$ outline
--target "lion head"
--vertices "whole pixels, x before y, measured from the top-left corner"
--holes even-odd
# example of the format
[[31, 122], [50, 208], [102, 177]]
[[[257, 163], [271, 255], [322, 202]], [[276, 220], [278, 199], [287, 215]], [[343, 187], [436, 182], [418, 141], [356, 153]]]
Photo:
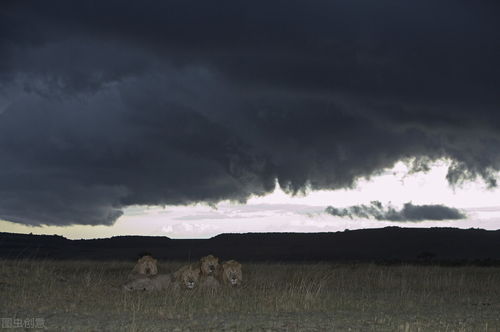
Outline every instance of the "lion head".
[[203, 276], [214, 275], [218, 269], [219, 265], [219, 259], [216, 257], [212, 255], [207, 255], [209, 256], [202, 257], [200, 260], [200, 267], [201, 273]]
[[139, 259], [133, 270], [133, 272], [138, 274], [145, 275], [156, 275], [158, 272], [157, 264], [157, 260], [153, 258], [153, 257], [149, 255], [145, 255]]
[[238, 286], [241, 284], [242, 280], [242, 271], [241, 269], [242, 265], [236, 261], [234, 260], [229, 260], [231, 261], [224, 262], [222, 265], [222, 279], [225, 283], [230, 285], [231, 286]]
[[188, 289], [192, 289], [196, 287], [198, 283], [200, 276], [200, 271], [198, 268], [191, 266], [185, 266], [176, 272], [174, 275], [178, 283], [180, 284], [181, 288]]

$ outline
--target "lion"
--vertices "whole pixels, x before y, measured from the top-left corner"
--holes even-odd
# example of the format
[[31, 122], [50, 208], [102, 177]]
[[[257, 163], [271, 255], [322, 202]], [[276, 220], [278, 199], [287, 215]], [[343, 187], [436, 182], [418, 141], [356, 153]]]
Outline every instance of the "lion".
[[219, 265], [219, 259], [211, 254], [209, 255], [201, 258], [200, 261], [200, 268], [201, 274], [202, 276], [206, 276], [215, 275], [218, 269]]
[[220, 268], [219, 262], [218, 258], [210, 254], [210, 255], [203, 257], [197, 262], [184, 266], [174, 273], [174, 278], [177, 282], [177, 285], [182, 288], [186, 288], [190, 289], [195, 287], [188, 287], [182, 280], [188, 274], [196, 274], [195, 286], [201, 286], [202, 288], [206, 288], [213, 289], [219, 287], [219, 282], [216, 277]]
[[173, 274], [158, 274], [153, 276], [143, 276], [127, 282], [123, 287], [126, 291], [144, 291], [163, 290], [171, 288], [173, 285]]
[[201, 270], [197, 267], [192, 265], [188, 265], [181, 268], [173, 274], [172, 280], [176, 289], [193, 289], [197, 287], [199, 282]]
[[242, 268], [241, 270], [242, 265], [238, 262], [234, 260], [230, 260], [223, 263], [222, 264], [220, 271], [218, 276], [222, 283], [234, 287], [240, 286], [243, 280], [242, 275]]
[[211, 290], [215, 290], [220, 287], [220, 283], [217, 278], [217, 274], [218, 274], [220, 270], [219, 259], [212, 255], [207, 255], [209, 256], [202, 257], [199, 264], [200, 268], [200, 276], [199, 285], [201, 289]]
[[129, 274], [129, 279], [139, 278], [143, 276], [152, 276], [158, 274], [157, 261], [158, 260], [154, 259], [151, 255], [145, 255], [140, 258], [139, 258], [130, 275]]

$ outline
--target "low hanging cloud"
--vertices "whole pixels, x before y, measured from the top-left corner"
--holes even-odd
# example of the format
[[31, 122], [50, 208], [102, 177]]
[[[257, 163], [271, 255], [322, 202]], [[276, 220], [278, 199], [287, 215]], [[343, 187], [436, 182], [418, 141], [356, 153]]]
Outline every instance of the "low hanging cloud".
[[359, 218], [370, 218], [378, 220], [383, 220], [399, 222], [414, 222], [430, 220], [451, 220], [464, 219], [467, 217], [465, 213], [455, 208], [447, 207], [443, 205], [413, 205], [411, 202], [405, 203], [403, 207], [399, 210], [389, 205], [384, 207], [382, 203], [378, 201], [372, 201], [369, 206], [364, 204], [352, 206], [345, 208], [336, 208], [332, 206], [328, 206], [325, 210], [325, 212], [334, 216], [343, 217], [347, 217], [352, 219]]
[[494, 187], [500, 164], [500, 113], [498, 41], [500, 37], [500, 5], [498, 1], [402, 1], [395, 6], [393, 0], [327, 1], [227, 1], [213, 2], [195, 0], [131, 2], [119, 1], [54, 0], [49, 3], [28, 0], [0, 2], [0, 219], [31, 225], [113, 224], [127, 206], [210, 203], [228, 199], [243, 202], [253, 195], [263, 195], [274, 190], [276, 178], [286, 192], [353, 187], [357, 180], [393, 166], [397, 161], [415, 159], [415, 170], [425, 170], [428, 163], [443, 157], [452, 161], [446, 177], [451, 185], [481, 177]]

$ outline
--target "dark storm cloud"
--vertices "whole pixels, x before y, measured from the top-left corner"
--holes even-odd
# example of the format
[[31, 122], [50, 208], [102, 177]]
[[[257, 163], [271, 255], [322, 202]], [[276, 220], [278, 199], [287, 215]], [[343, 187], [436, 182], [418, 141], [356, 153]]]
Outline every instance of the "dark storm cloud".
[[380, 201], [373, 201], [368, 205], [361, 204], [345, 208], [336, 208], [332, 206], [328, 206], [325, 210], [325, 212], [334, 216], [354, 218], [373, 218], [379, 220], [383, 220], [399, 222], [415, 222], [427, 220], [445, 220], [464, 219], [467, 217], [464, 213], [457, 209], [448, 207], [441, 205], [413, 205], [411, 202], [407, 203], [399, 210], [391, 206], [384, 207]]
[[184, 0], [131, 2], [113, 1], [5, 1], [0, 7], [0, 218], [28, 224], [111, 224], [126, 206], [136, 204], [187, 204], [199, 201], [212, 203], [224, 199], [244, 200], [250, 195], [272, 191], [275, 179], [289, 191], [350, 187], [358, 178], [372, 175], [402, 159], [415, 158], [415, 170], [425, 170], [429, 161], [444, 157], [453, 160], [447, 178], [453, 185], [479, 176], [496, 186], [495, 173], [500, 167], [499, 107], [500, 47], [499, 5], [492, 1], [337, 1], [209, 2]]

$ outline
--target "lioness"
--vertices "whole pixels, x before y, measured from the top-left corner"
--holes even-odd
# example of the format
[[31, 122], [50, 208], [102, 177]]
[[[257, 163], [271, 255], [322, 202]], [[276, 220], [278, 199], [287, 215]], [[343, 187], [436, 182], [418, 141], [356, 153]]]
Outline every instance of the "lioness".
[[223, 263], [219, 274], [219, 279], [225, 284], [233, 287], [240, 286], [242, 281], [242, 275], [241, 264], [234, 260], [230, 260]]
[[139, 278], [145, 276], [152, 276], [158, 274], [157, 261], [156, 259], [149, 255], [145, 255], [140, 258], [139, 258], [130, 275], [129, 274], [129, 279], [134, 279]]

